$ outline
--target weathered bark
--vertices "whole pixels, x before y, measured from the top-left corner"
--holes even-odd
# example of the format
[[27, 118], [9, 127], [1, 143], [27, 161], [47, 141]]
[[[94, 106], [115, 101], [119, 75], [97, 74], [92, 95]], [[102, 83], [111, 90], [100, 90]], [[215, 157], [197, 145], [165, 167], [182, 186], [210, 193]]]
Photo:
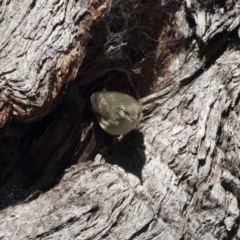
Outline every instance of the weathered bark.
[[[6, 74], [0, 74], [4, 114], [1, 133], [1, 205], [0, 238], [5, 239], [182, 239], [240, 239], [239, 216], [240, 184], [239, 136], [240, 83], [239, 58], [240, 16], [240, 2], [229, 0], [217, 2], [213, 1], [189, 0], [185, 2], [129, 1], [126, 5], [117, 0], [112, 5], [111, 11], [102, 21], [92, 22], [93, 16], [99, 16], [105, 12], [109, 3], [86, 2], [85, 9], [77, 22], [71, 21], [65, 26], [63, 20], [50, 33], [56, 32], [57, 36], [67, 37], [66, 32], [71, 31], [69, 37], [56, 45], [44, 43], [45, 53], [30, 55], [26, 66], [43, 66], [50, 61], [44, 73], [30, 74], [32, 67], [25, 73], [26, 68], [14, 67], [19, 56], [24, 47], [20, 47], [20, 37], [25, 39], [23, 34], [18, 34], [19, 38], [5, 38], [7, 49], [1, 42], [1, 71]], [[138, 129], [117, 140], [106, 134], [97, 126], [89, 104], [89, 94], [103, 88], [127, 92], [139, 97], [144, 109], [144, 117]], [[42, 17], [48, 8], [55, 9], [58, 17], [65, 8], [65, 19], [73, 19], [70, 5], [60, 8], [52, 1], [41, 8], [35, 18]], [[53, 112], [39, 121], [26, 124], [20, 122], [41, 118], [49, 111]], [[61, 69], [57, 60], [67, 61], [70, 53], [71, 61]], [[91, 38], [85, 50], [79, 42], [86, 41], [90, 32]], [[62, 86], [70, 80], [75, 81], [62, 92]], [[31, 10], [21, 15], [32, 20]], [[42, 31], [41, 25], [37, 24], [32, 29], [36, 32]], [[8, 24], [18, 31], [20, 25], [15, 26], [9, 19]], [[2, 4], [7, 11], [14, 11], [10, 6]], [[41, 94], [41, 89], [46, 86], [50, 89]], [[26, 9], [35, 9], [37, 5], [29, 5]], [[7, 24], [0, 20], [1, 29]], [[27, 89], [37, 92], [28, 95]], [[12, 114], [14, 120], [6, 124]], [[72, 30], [77, 25], [80, 32]], [[94, 6], [99, 10], [93, 14]], [[81, 7], [83, 3], [73, 2]], [[78, 53], [72, 57], [72, 50]], [[58, 102], [63, 94], [63, 101]], [[24, 21], [18, 21], [24, 26]], [[34, 41], [28, 38], [33, 45]]]

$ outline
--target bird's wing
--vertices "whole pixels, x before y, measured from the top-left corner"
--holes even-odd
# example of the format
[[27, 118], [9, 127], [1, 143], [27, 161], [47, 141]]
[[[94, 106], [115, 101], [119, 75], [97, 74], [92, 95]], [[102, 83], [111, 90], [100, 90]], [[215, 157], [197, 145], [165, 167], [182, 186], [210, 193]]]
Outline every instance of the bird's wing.
[[91, 96], [91, 101], [92, 107], [96, 115], [99, 117], [100, 113], [99, 104], [98, 105], [99, 101], [99, 97], [100, 99], [99, 94], [97, 91], [95, 94], [94, 92]]

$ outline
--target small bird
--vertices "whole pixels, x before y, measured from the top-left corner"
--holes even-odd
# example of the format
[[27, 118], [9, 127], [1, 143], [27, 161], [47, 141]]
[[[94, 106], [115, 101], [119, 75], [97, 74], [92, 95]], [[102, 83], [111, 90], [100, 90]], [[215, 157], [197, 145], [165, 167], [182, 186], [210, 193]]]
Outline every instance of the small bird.
[[91, 101], [92, 107], [94, 111], [97, 116], [98, 121], [103, 130], [112, 135], [120, 135], [125, 134], [130, 131], [136, 128], [142, 117], [142, 108], [138, 101], [129, 95], [117, 92], [105, 91], [107, 92], [96, 92], [91, 95]]

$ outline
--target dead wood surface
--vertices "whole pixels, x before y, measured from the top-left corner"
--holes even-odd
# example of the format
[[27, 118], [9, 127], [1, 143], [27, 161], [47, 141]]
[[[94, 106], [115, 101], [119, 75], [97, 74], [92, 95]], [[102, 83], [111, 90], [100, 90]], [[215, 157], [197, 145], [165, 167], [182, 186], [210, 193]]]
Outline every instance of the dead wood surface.
[[[162, 22], [154, 57], [154, 64], [148, 59], [143, 60], [143, 66], [133, 70], [141, 81], [140, 75], [150, 76], [146, 69], [154, 72], [149, 95], [142, 88], [141, 82], [137, 86], [144, 110], [144, 117], [138, 130], [132, 132], [119, 139], [113, 139], [102, 132], [91, 118], [95, 118], [88, 112], [90, 107], [85, 103], [86, 108], [73, 113], [69, 111], [85, 100], [80, 85], [81, 76], [76, 80], [77, 84], [70, 87], [66, 98], [48, 118], [28, 125], [13, 123], [2, 132], [1, 142], [3, 147], [4, 138], [11, 139], [29, 137], [29, 130], [34, 131], [31, 141], [18, 146], [22, 149], [21, 156], [14, 153], [14, 160], [8, 160], [6, 154], [2, 171], [2, 193], [15, 194], [9, 190], [12, 181], [16, 186], [18, 180], [25, 186], [30, 186], [34, 191], [28, 191], [24, 188], [27, 193], [10, 207], [6, 202], [10, 198], [2, 197], [3, 207], [0, 213], [0, 238], [5, 239], [160, 239], [168, 240], [199, 239], [240, 239], [239, 216], [240, 184], [239, 138], [240, 82], [239, 60], [240, 54], [239, 47], [240, 1], [203, 1], [189, 0], [181, 4], [176, 4], [169, 21]], [[23, 99], [16, 94], [20, 82], [8, 80], [8, 84], [13, 86], [12, 99]], [[23, 94], [27, 100], [18, 101], [27, 109], [35, 100]], [[99, 70], [102, 63], [96, 61], [94, 74], [98, 77], [108, 69]], [[16, 70], [11, 73], [5, 70], [7, 76], [24, 76]], [[158, 2], [164, 11], [173, 8], [173, 4], [168, 5]], [[11, 144], [5, 144], [5, 150], [15, 144], [21, 144], [16, 140]], [[66, 170], [62, 175], [58, 165], [65, 166]], [[174, 28], [174, 35], [170, 35], [169, 27]], [[42, 126], [42, 130], [36, 133], [36, 127]], [[33, 178], [40, 168], [41, 174]], [[35, 57], [36, 61], [40, 63], [42, 58]], [[0, 57], [5, 59], [7, 69], [8, 58]], [[39, 79], [33, 76], [34, 82]], [[66, 30], [72, 27], [73, 22]]]

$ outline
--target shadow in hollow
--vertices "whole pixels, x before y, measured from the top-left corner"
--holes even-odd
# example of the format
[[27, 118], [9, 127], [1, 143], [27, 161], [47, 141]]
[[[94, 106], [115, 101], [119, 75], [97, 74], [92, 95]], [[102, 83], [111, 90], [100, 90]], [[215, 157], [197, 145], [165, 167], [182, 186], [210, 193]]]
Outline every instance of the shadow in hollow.
[[[83, 110], [85, 103], [78, 93], [78, 89], [71, 85], [62, 100], [54, 110], [40, 120], [28, 123], [22, 123], [14, 121], [0, 131], [0, 210], [9, 206], [27, 199], [31, 196], [31, 199], [37, 198], [39, 192], [45, 192], [59, 182], [66, 168], [75, 162], [83, 143], [81, 140], [82, 132], [84, 128], [83, 114]], [[89, 141], [91, 135], [91, 131], [86, 137], [86, 141]]]
[[146, 160], [145, 151], [144, 153], [145, 148], [143, 138], [143, 134], [140, 132], [136, 131], [132, 131], [124, 136], [123, 137], [120, 141], [118, 140], [114, 142], [103, 151], [102, 153], [107, 162], [111, 164], [117, 164], [127, 172], [129, 172], [133, 174], [139, 178], [142, 183], [142, 170]]

